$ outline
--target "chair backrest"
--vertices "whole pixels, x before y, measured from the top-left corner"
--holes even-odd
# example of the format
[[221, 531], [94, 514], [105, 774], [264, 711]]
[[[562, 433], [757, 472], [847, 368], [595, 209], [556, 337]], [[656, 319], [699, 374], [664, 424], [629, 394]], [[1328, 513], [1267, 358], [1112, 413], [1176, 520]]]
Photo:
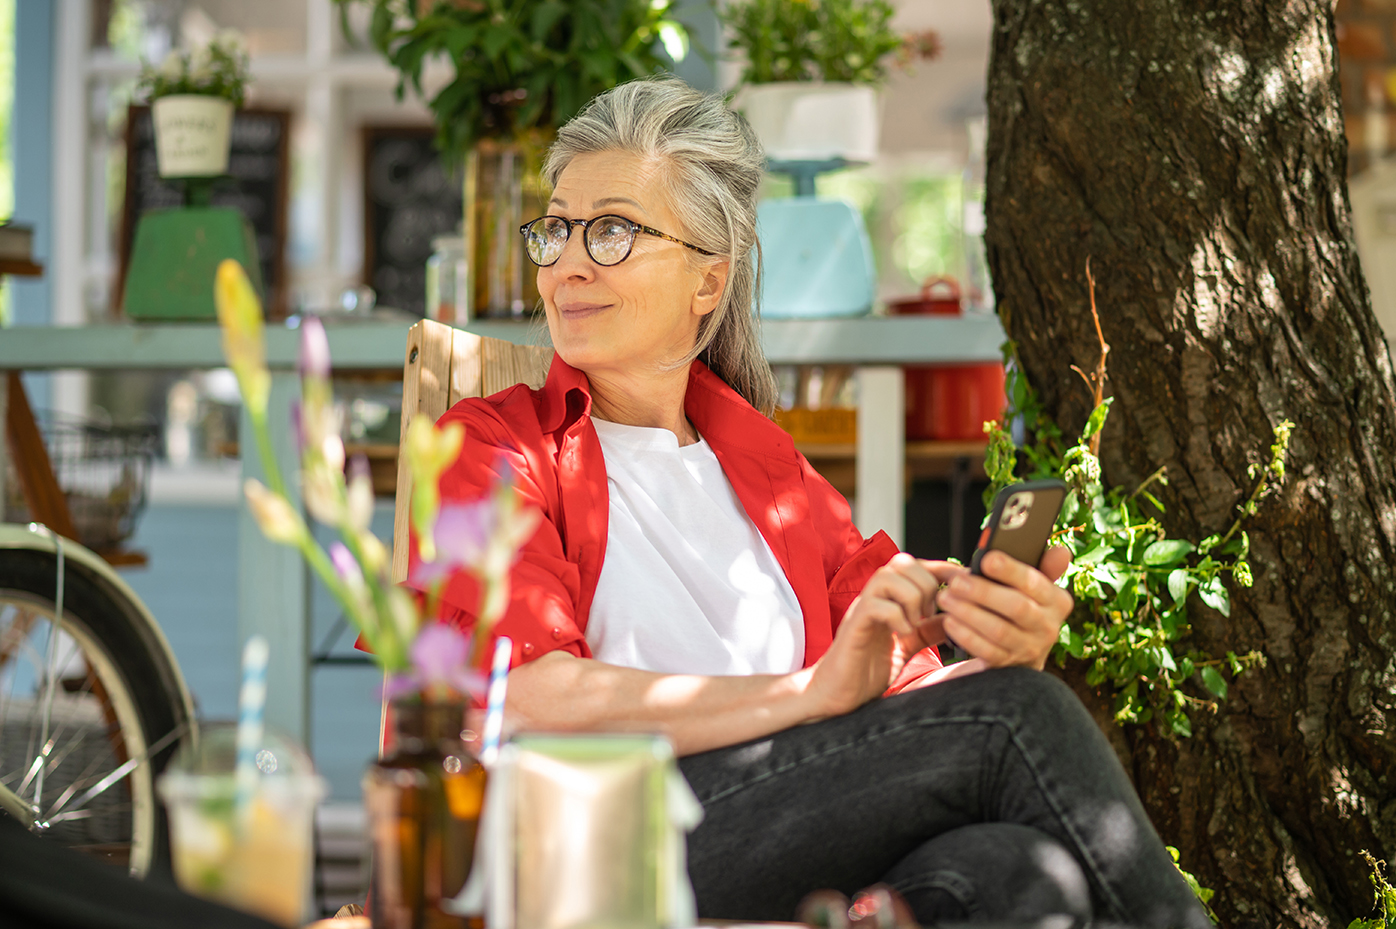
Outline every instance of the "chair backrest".
[[[489, 396], [521, 382], [535, 388], [542, 387], [554, 354], [552, 349], [514, 344], [504, 340], [480, 336], [432, 320], [422, 320], [409, 329], [404, 366], [401, 441], [413, 416], [427, 414], [434, 421], [462, 398]], [[411, 478], [405, 455], [399, 453], [394, 517], [392, 579], [399, 583], [406, 579], [408, 563], [408, 536]]]

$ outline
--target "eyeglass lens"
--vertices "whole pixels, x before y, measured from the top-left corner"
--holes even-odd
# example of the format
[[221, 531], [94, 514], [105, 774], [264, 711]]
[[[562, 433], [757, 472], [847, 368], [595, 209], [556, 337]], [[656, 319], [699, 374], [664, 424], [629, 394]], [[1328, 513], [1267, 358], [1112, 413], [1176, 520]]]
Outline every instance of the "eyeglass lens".
[[[596, 263], [605, 266], [617, 264], [628, 256], [633, 243], [634, 233], [629, 221], [617, 216], [602, 216], [590, 221], [584, 229], [584, 243], [589, 254]], [[562, 218], [549, 216], [541, 218], [530, 225], [526, 236], [527, 248], [530, 259], [539, 266], [552, 265], [560, 256], [571, 233], [571, 224]]]

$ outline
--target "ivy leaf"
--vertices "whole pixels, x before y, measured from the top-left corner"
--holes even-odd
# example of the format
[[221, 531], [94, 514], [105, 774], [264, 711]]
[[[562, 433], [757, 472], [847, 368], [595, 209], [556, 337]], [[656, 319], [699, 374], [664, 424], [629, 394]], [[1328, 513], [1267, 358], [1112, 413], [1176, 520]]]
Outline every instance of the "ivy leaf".
[[1065, 647], [1069, 654], [1078, 659], [1083, 658], [1085, 654], [1085, 644], [1082, 636], [1073, 629], [1069, 629]]
[[1199, 586], [1198, 592], [1204, 603], [1216, 610], [1228, 618], [1230, 614], [1230, 606], [1229, 595], [1221, 580], [1217, 575]]
[[1190, 580], [1188, 572], [1185, 568], [1177, 568], [1170, 572], [1167, 582], [1168, 590], [1175, 603], [1182, 603], [1186, 597]]
[[1213, 666], [1207, 666], [1201, 669], [1201, 675], [1204, 686], [1218, 698], [1225, 699], [1227, 695], [1228, 689], [1226, 682], [1220, 673]]
[[1112, 562], [1105, 562], [1095, 566], [1090, 574], [1098, 581], [1107, 584], [1116, 591], [1121, 591], [1126, 576], [1119, 566]]
[[1114, 397], [1103, 400], [1092, 412], [1082, 432], [1081, 439], [1083, 443], [1090, 439], [1102, 429]]
[[1192, 733], [1189, 717], [1184, 712], [1176, 708], [1171, 708], [1164, 716], [1166, 722], [1174, 733], [1183, 737], [1190, 737]]
[[1193, 544], [1184, 540], [1165, 539], [1152, 543], [1145, 549], [1143, 557], [1146, 565], [1157, 567], [1171, 566], [1179, 563], [1189, 554], [1195, 550]]
[[1134, 615], [1138, 604], [1139, 596], [1137, 580], [1131, 577], [1124, 577], [1121, 582], [1116, 599], [1116, 606], [1125, 616], [1130, 617]]
[[1113, 547], [1104, 541], [1100, 541], [1088, 551], [1074, 558], [1073, 560], [1075, 564], [1087, 566], [1099, 563], [1112, 553]]

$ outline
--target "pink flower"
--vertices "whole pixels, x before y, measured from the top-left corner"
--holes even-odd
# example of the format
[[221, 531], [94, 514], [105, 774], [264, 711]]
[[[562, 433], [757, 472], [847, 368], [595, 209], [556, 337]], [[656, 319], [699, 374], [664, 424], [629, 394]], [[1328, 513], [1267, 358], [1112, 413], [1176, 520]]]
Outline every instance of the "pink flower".
[[441, 623], [433, 623], [422, 628], [411, 647], [411, 667], [407, 672], [391, 676], [384, 684], [383, 698], [391, 699], [418, 692], [428, 696], [446, 697], [451, 695], [470, 696], [483, 696], [487, 679], [483, 674], [469, 669], [470, 641], [464, 634], [454, 627]]

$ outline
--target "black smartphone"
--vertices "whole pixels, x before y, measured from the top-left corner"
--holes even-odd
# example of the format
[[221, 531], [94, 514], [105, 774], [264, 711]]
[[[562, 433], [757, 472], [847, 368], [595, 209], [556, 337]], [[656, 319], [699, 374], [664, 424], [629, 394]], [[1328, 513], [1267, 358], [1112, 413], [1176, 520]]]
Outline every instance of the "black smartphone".
[[971, 573], [981, 575], [980, 562], [986, 552], [997, 550], [1033, 567], [1037, 567], [1046, 550], [1055, 523], [1065, 500], [1068, 488], [1064, 482], [1055, 478], [1013, 484], [1003, 488], [995, 498], [981, 543], [972, 556]]

